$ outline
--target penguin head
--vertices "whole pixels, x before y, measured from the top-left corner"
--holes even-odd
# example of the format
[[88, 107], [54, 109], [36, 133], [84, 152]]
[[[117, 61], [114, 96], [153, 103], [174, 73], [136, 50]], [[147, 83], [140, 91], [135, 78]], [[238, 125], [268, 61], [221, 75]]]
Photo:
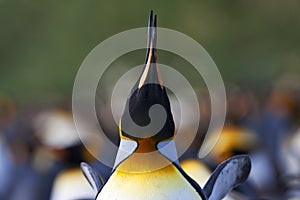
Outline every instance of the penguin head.
[[120, 121], [119, 127], [120, 137], [123, 139], [132, 140], [136, 142], [140, 145], [145, 143], [149, 146], [154, 148], [144, 149], [143, 152], [153, 151], [157, 144], [161, 141], [169, 140], [173, 138], [175, 133], [175, 127], [173, 117], [171, 111], [170, 104], [165, 87], [163, 85], [160, 75], [157, 62], [156, 45], [157, 30], [156, 27], [156, 14], [153, 19], [153, 13], [151, 10], [148, 26], [148, 40], [147, 51], [143, 70], [138, 80], [132, 89], [127, 100], [123, 114]]

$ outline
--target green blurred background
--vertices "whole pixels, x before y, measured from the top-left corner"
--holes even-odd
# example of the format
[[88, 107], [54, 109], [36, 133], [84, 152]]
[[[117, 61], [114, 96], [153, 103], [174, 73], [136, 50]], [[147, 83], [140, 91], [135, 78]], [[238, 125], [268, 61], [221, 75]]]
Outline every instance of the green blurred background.
[[158, 26], [173, 29], [184, 33], [193, 38], [202, 44], [217, 64], [226, 84], [233, 83], [246, 83], [249, 87], [266, 86], [271, 85], [274, 80], [286, 73], [300, 74], [299, 62], [300, 58], [300, 2], [296, 0], [278, 1], [243, 0], [223, 1], [143, 1], [139, 0], [129, 1], [96, 1], [72, 0], [64, 1], [0, 0], [0, 91], [13, 97], [18, 104], [27, 105], [33, 102], [58, 102], [64, 99], [71, 99], [72, 88], [76, 73], [87, 54], [100, 42], [113, 35], [128, 29], [146, 26], [149, 12], [152, 8], [158, 16]]
[[[241, 194], [254, 199], [268, 196], [272, 199], [285, 199], [296, 191], [299, 195], [300, 121], [300, 39], [300, 0], [278, 0], [184, 1], [147, 1], [139, 0], [127, 1], [113, 0], [109, 1], [69, 0], [62, 1], [0, 0], [0, 193], [0, 199], [19, 200], [48, 199], [53, 193], [52, 187], [60, 172], [75, 169], [82, 179], [81, 183], [87, 184], [79, 168], [79, 162], [84, 161], [94, 164], [99, 173], [109, 178], [111, 170], [93, 158], [80, 142], [74, 126], [71, 112], [72, 89], [76, 74], [81, 64], [91, 50], [100, 43], [111, 36], [129, 29], [147, 26], [148, 16], [151, 9], [158, 15], [158, 26], [182, 32], [199, 42], [211, 56], [219, 68], [227, 89], [227, 115], [221, 138], [209, 157], [203, 162], [212, 170], [222, 161], [233, 155], [246, 153], [251, 156], [253, 169], [246, 184], [236, 190]], [[105, 132], [116, 144], [119, 138], [117, 134], [118, 129], [111, 116], [109, 100], [112, 88], [119, 77], [131, 68], [144, 63], [145, 49], [123, 55], [111, 64], [105, 72], [107, 76], [99, 81], [96, 99], [96, 109], [99, 113], [99, 120]], [[201, 78], [187, 61], [169, 52], [158, 50], [158, 62], [173, 67], [186, 76], [198, 93], [201, 119], [197, 136], [190, 148], [181, 159], [196, 158], [210, 121], [210, 105], [208, 93], [201, 91], [204, 84]], [[71, 141], [72, 137], [64, 136], [65, 128], [77, 139], [71, 146], [49, 145], [46, 141], [58, 138], [57, 143], [65, 142], [59, 138], [67, 138], [66, 142]], [[106, 148], [97, 143], [94, 148], [102, 155], [115, 159], [115, 152], [101, 151]], [[45, 163], [51, 163], [54, 167], [43, 169]], [[78, 190], [71, 187], [71, 191], [62, 191], [71, 194]], [[35, 121], [44, 116], [48, 116], [48, 120]], [[68, 179], [66, 185], [73, 183], [75, 179]], [[298, 184], [292, 185], [296, 179]], [[185, 132], [189, 133], [188, 126]]]

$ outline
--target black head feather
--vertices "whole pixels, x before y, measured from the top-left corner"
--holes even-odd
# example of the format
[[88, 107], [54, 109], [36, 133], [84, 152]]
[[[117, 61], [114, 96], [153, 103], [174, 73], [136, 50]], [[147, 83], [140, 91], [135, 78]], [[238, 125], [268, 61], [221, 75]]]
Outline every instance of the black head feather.
[[[157, 25], [157, 19], [156, 14], [153, 19], [153, 12], [151, 11], [149, 19], [148, 28], [148, 39], [147, 52], [144, 67], [141, 75], [136, 83], [132, 89], [130, 94], [126, 103], [125, 111], [121, 119], [121, 127], [120, 127], [122, 135], [131, 139], [138, 140], [141, 138], [148, 138], [153, 139], [158, 142], [164, 140], [174, 137], [175, 127], [173, 117], [171, 111], [170, 104], [165, 87], [163, 85], [160, 76], [158, 68], [156, 51]], [[160, 105], [164, 110], [165, 114], [165, 121], [160, 128], [158, 132], [152, 134], [150, 130], [144, 132], [140, 130], [140, 132], [133, 128], [134, 127], [132, 123], [134, 123], [139, 126], [144, 127], [151, 123], [156, 121], [152, 119], [162, 117], [154, 114], [150, 119], [149, 112], [151, 107], [156, 104]], [[127, 108], [129, 112], [125, 112]]]

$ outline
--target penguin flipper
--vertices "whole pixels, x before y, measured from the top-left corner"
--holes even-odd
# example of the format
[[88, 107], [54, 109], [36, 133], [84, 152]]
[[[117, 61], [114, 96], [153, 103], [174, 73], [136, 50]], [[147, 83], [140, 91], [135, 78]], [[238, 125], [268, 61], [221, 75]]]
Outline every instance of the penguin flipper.
[[81, 163], [81, 168], [84, 175], [93, 189], [98, 192], [102, 187], [103, 186], [103, 182], [100, 178], [96, 172], [91, 166], [84, 162]]
[[233, 188], [237, 186], [246, 180], [250, 172], [251, 166], [251, 161], [249, 157], [245, 155], [238, 155], [240, 156], [235, 156], [225, 161], [218, 166], [209, 179], [205, 185], [203, 189], [204, 192], [208, 200], [217, 200], [221, 199]]

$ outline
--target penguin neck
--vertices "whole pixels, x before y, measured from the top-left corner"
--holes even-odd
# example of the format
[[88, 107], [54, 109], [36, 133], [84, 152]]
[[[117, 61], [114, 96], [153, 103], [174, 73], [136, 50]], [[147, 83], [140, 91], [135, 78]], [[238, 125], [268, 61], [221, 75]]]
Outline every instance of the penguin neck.
[[154, 171], [159, 170], [167, 166], [172, 165], [172, 162], [164, 155], [158, 150], [156, 141], [150, 138], [143, 138], [145, 139], [140, 139], [136, 141], [138, 145], [134, 152], [129, 156], [119, 165], [117, 169], [118, 171], [122, 171], [130, 173], [142, 173]]
[[142, 138], [137, 141], [138, 145], [137, 150], [136, 148], [135, 153], [148, 153], [152, 152], [157, 151], [157, 147], [156, 146], [157, 142], [156, 141], [149, 138]]
[[158, 151], [153, 151], [155, 152], [143, 153], [136, 153], [136, 152], [131, 155], [125, 160], [121, 163], [117, 169], [117, 171], [122, 171], [128, 173], [144, 173], [156, 171], [166, 167], [172, 165], [172, 163]]

